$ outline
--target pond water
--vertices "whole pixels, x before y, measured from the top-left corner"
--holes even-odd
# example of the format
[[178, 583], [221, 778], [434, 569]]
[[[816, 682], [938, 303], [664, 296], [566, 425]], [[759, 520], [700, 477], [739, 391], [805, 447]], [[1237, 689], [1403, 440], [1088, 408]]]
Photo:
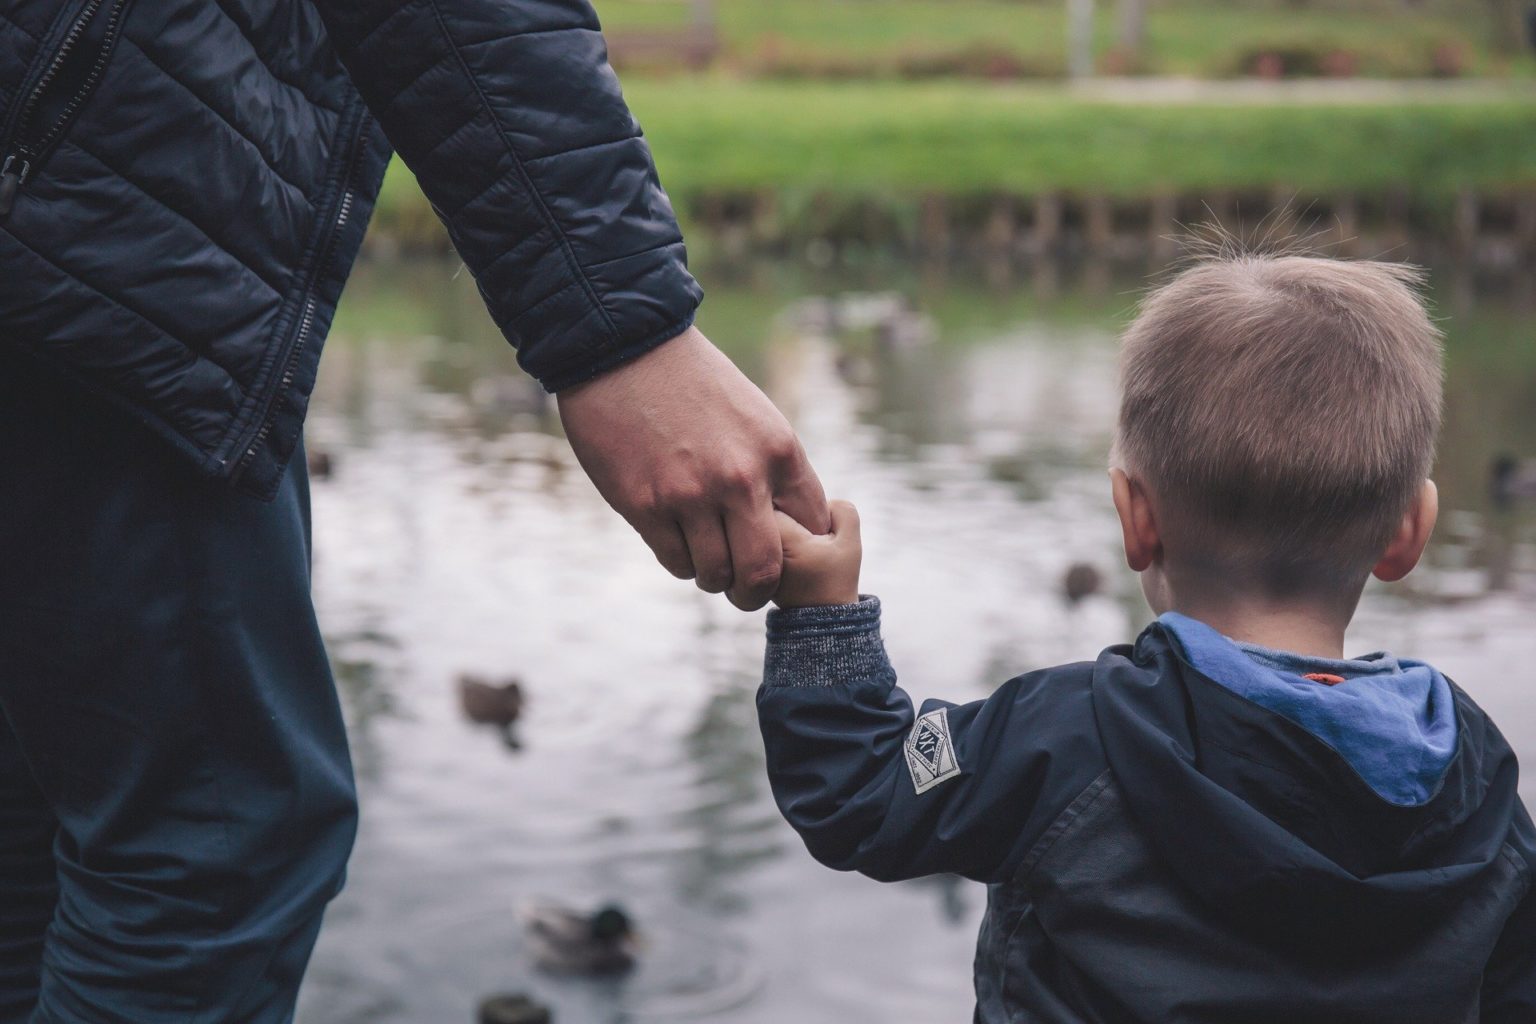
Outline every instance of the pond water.
[[[763, 776], [753, 703], [762, 654], [762, 613], [747, 615], [668, 577], [588, 483], [559, 435], [558, 421], [488, 323], [471, 282], [449, 262], [368, 264], [351, 285], [321, 372], [308, 438], [334, 458], [334, 475], [314, 484], [316, 596], [350, 724], [364, 816], [347, 890], [331, 909], [300, 1004], [300, 1024], [472, 1022], [481, 995], [523, 989], [555, 1007], [557, 1024], [699, 1019], [744, 1024], [950, 1023], [970, 1019], [970, 961], [985, 890], [948, 879], [886, 885], [820, 868], [776, 814]], [[974, 700], [1011, 675], [1131, 639], [1150, 616], [1121, 558], [1103, 470], [1114, 406], [1114, 336], [1140, 286], [1095, 268], [1048, 267], [1017, 279], [896, 267], [842, 275], [767, 265], [707, 275], [703, 326], [770, 394], [794, 421], [831, 494], [855, 500], [866, 524], [865, 587], [885, 600], [887, 643], [904, 684], [916, 696]], [[1426, 566], [1401, 585], [1370, 587], [1350, 639], [1353, 651], [1384, 648], [1437, 662], [1494, 713], [1527, 763], [1536, 763], [1536, 689], [1528, 648], [1536, 615], [1536, 510], [1495, 511], [1488, 496], [1488, 463], [1500, 451], [1536, 457], [1536, 363], [1531, 298], [1443, 278], [1435, 292], [1449, 337], [1448, 419], [1438, 472], [1446, 514]], [[545, 899], [586, 907], [617, 899], [632, 912], [647, 943], [642, 967], [625, 980], [598, 984], [545, 977], [531, 969], [518, 910]], [[463, 672], [521, 679], [527, 698], [518, 751], [461, 716], [455, 680]], [[1061, 596], [1063, 572], [1075, 561], [1098, 567], [1103, 591], [1070, 608]]]

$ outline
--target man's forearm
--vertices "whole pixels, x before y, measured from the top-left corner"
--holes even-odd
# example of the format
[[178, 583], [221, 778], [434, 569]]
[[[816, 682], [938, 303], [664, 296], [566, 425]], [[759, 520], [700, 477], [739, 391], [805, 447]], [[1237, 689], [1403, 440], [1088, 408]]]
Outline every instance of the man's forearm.
[[688, 271], [680, 233], [643, 138], [621, 95], [591, 6], [583, 0], [315, 0], [349, 72], [447, 227], [457, 251], [476, 278], [494, 319], [518, 349], [520, 362], [552, 391], [578, 383], [677, 336], [689, 326], [702, 293]]

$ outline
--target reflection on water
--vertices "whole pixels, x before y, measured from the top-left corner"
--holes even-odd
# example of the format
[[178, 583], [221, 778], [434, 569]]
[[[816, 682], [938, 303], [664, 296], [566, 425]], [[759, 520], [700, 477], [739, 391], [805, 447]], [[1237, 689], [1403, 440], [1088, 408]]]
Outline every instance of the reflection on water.
[[[666, 576], [623, 522], [607, 510], [563, 443], [552, 407], [524, 377], [451, 264], [364, 267], [353, 283], [323, 367], [309, 438], [334, 457], [333, 476], [315, 482], [316, 592], [351, 729], [365, 815], [348, 889], [331, 911], [300, 1006], [302, 1024], [470, 1022], [480, 995], [525, 988], [555, 1006], [559, 1024], [631, 1019], [824, 1024], [854, 1021], [953, 1022], [969, 1016], [970, 962], [983, 891], [948, 877], [890, 887], [817, 867], [777, 815], [763, 778], [753, 702], [762, 651], [761, 622]], [[865, 514], [866, 586], [886, 600], [888, 644], [906, 685], [919, 694], [973, 700], [1010, 675], [1131, 638], [1149, 614], [1121, 561], [1103, 469], [1113, 411], [1114, 334], [1139, 286], [1054, 267], [1032, 280], [978, 285], [953, 269], [944, 281], [887, 270], [878, 283], [810, 281], [772, 265], [709, 281], [703, 326], [791, 415], [832, 494], [852, 498]], [[1523, 755], [1536, 751], [1536, 695], [1524, 650], [1536, 605], [1536, 502], [1495, 508], [1487, 472], [1497, 453], [1536, 456], [1536, 351], [1529, 339], [1529, 297], [1481, 295], [1466, 285], [1443, 289], [1450, 337], [1447, 430], [1438, 471], [1446, 514], [1427, 566], [1402, 585], [1371, 587], [1350, 641], [1356, 649], [1384, 647], [1435, 661], [1490, 707]], [[643, 967], [627, 979], [596, 984], [546, 978], [530, 971], [517, 908], [547, 897], [583, 907], [621, 900], [649, 940]], [[522, 678], [521, 750], [463, 720], [455, 680], [461, 674]], [[1063, 578], [1074, 564], [1098, 570], [1099, 592], [1069, 603]]]

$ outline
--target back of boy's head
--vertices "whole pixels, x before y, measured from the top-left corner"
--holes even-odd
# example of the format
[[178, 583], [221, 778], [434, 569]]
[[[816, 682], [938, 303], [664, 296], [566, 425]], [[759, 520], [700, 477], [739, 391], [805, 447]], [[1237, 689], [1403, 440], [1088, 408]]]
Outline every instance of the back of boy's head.
[[1406, 265], [1300, 256], [1226, 253], [1194, 264], [1148, 295], [1123, 338], [1121, 404], [1116, 444], [1116, 462], [1154, 494], [1165, 539], [1233, 584], [1279, 597], [1358, 590], [1429, 474], [1441, 415], [1442, 340], [1418, 293], [1423, 273]]

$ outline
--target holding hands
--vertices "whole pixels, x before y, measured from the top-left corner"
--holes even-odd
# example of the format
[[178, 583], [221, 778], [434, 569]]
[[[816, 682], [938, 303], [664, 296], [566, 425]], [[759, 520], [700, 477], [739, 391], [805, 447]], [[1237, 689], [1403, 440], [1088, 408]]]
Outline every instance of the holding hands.
[[850, 604], [859, 601], [859, 579], [862, 555], [859, 517], [854, 505], [838, 499], [830, 504], [832, 530], [824, 535], [812, 534], [789, 516], [779, 513], [777, 517], [783, 550], [783, 569], [773, 601], [781, 608]]
[[638, 531], [665, 569], [711, 593], [726, 592], [734, 605], [749, 611], [763, 606], [779, 587], [783, 553], [775, 514], [782, 511], [809, 534], [824, 533], [830, 526], [824, 491], [792, 428], [772, 402], [694, 327], [684, 334], [594, 379], [558, 393], [559, 412], [576, 456], [606, 501]]
[[665, 569], [711, 593], [725, 592], [736, 607], [754, 611], [772, 598], [781, 608], [856, 603], [862, 552], [857, 511], [846, 500], [827, 504], [823, 488], [792, 428], [771, 401], [695, 328], [598, 378], [559, 393], [559, 412], [577, 458], [607, 502], [638, 531]]

